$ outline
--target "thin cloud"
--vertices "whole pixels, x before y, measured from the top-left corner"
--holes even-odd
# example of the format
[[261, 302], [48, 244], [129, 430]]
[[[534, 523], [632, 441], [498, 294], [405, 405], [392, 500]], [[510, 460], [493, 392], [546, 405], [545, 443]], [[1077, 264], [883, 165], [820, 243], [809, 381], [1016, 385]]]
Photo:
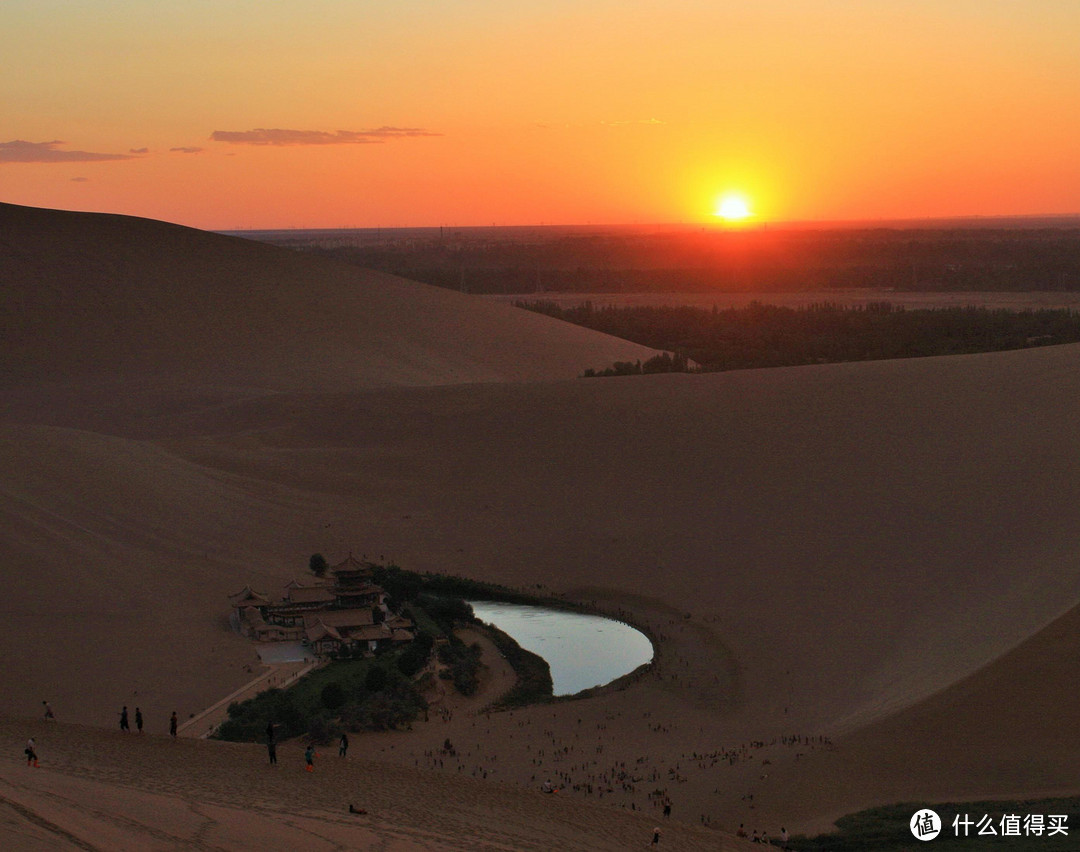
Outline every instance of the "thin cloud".
[[202, 152], [204, 149], [200, 147], [190, 146], [184, 146], [182, 147], [175, 147], [169, 148], [170, 152], [175, 152], [187, 154], [196, 154]]
[[43, 163], [111, 161], [133, 159], [132, 154], [114, 154], [67, 150], [60, 150], [56, 147], [67, 143], [60, 140], [45, 142], [30, 142], [22, 140], [15, 140], [8, 142], [0, 142], [0, 163]]
[[245, 131], [214, 131], [210, 138], [214, 141], [235, 144], [270, 146], [299, 146], [355, 144], [374, 144], [381, 143], [389, 139], [438, 136], [442, 134], [419, 128], [405, 128], [385, 126], [376, 129], [359, 131], [348, 131], [340, 130], [335, 132], [287, 129], [267, 129], [263, 128]]
[[88, 182], [89, 180], [88, 178], [84, 177], [74, 177], [70, 179], [73, 182]]
[[615, 127], [633, 125], [663, 125], [665, 122], [655, 118], [648, 119], [627, 120], [607, 121], [601, 121], [601, 124]]
[[149, 153], [149, 148], [145, 147], [140, 148], [135, 148], [129, 149], [129, 153], [138, 155], [139, 154], [145, 154]]

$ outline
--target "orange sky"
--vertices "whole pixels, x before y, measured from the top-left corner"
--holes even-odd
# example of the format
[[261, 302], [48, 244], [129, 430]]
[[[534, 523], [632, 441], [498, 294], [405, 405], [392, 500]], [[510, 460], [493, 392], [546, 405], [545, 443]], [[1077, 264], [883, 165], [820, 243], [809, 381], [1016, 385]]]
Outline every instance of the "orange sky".
[[741, 191], [760, 221], [1080, 213], [1080, 4], [1071, 0], [766, 0], [728, 4], [710, 0], [521, 0], [276, 0], [5, 0], [0, 13], [0, 202], [129, 213], [214, 229], [244, 228], [712, 221], [718, 196]]

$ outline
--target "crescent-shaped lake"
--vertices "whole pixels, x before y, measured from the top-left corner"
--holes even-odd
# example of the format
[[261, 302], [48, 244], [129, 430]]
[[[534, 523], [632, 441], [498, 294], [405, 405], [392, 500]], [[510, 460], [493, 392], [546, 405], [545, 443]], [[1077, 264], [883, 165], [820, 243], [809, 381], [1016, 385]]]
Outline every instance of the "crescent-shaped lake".
[[543, 658], [550, 666], [554, 696], [573, 695], [583, 690], [609, 683], [650, 662], [654, 654], [651, 642], [643, 633], [624, 623], [599, 616], [540, 607], [489, 601], [468, 601], [479, 620], [493, 625], [512, 637], [521, 647]]

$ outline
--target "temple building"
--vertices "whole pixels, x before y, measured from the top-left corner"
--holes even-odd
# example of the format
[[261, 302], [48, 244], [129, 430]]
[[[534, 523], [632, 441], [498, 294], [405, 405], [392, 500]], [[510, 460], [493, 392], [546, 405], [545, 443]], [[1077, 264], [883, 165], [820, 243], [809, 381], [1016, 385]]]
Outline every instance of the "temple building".
[[248, 586], [230, 597], [234, 613], [234, 623], [241, 633], [259, 642], [301, 641], [319, 656], [327, 656], [342, 653], [373, 652], [383, 644], [407, 643], [415, 638], [415, 626], [409, 619], [389, 611], [386, 592], [373, 582], [375, 564], [358, 560], [350, 554], [344, 561], [328, 569], [329, 580], [320, 579], [304, 582], [295, 579], [286, 584], [280, 599], [275, 602]]

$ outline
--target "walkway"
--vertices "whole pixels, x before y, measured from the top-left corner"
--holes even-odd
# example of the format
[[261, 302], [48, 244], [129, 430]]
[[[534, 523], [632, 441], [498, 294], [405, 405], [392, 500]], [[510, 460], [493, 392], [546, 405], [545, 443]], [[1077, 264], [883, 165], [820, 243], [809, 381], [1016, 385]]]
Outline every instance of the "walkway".
[[287, 687], [309, 672], [321, 665], [319, 661], [301, 661], [276, 664], [267, 664], [265, 672], [216, 703], [178, 726], [178, 735], [195, 738], [205, 738], [212, 734], [228, 717], [227, 709], [231, 703], [244, 701], [267, 689]]

